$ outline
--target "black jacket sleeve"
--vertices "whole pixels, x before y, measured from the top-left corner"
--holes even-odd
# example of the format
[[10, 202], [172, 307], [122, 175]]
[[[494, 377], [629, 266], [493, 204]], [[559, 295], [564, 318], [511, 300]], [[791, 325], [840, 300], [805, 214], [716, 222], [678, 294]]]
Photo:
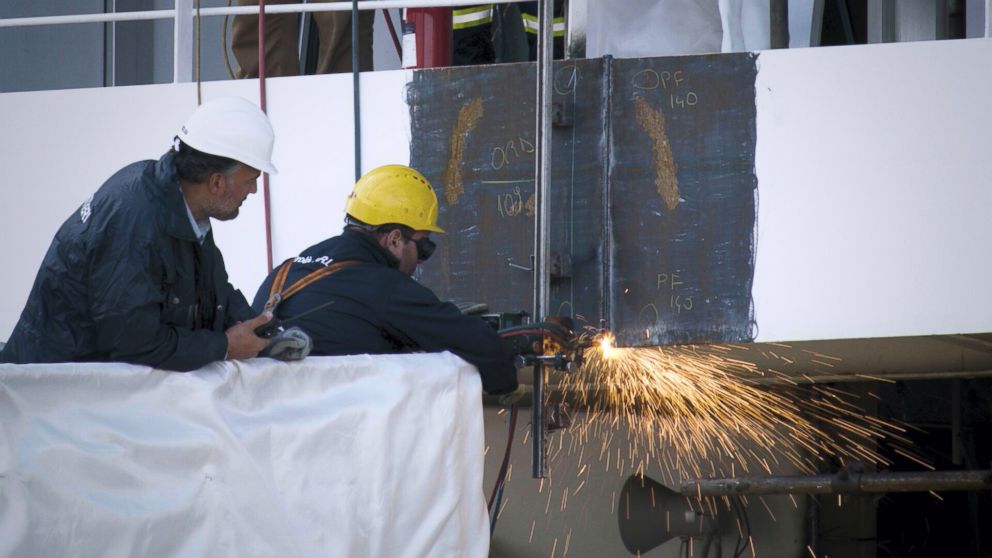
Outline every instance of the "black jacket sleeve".
[[515, 367], [499, 336], [488, 324], [478, 317], [463, 315], [454, 304], [440, 301], [430, 290], [411, 279], [399, 282], [386, 303], [384, 320], [388, 333], [406, 344], [428, 352], [448, 350], [477, 367], [480, 372], [484, 391], [491, 394], [501, 394], [513, 391], [518, 385]]
[[224, 332], [168, 326], [162, 323], [161, 313], [166, 301], [162, 287], [163, 265], [158, 259], [162, 251], [152, 240], [121, 234], [107, 234], [104, 238], [119, 239], [104, 242], [94, 250], [91, 266], [89, 309], [95, 325], [97, 349], [111, 360], [148, 365], [171, 370], [188, 371], [225, 358], [227, 350], [227, 340]]
[[224, 307], [223, 328], [225, 330], [240, 322], [247, 321], [257, 316], [241, 291], [237, 289], [230, 283], [222, 255], [218, 248], [213, 244], [211, 239], [213, 254], [213, 260], [216, 264], [216, 283], [218, 303]]

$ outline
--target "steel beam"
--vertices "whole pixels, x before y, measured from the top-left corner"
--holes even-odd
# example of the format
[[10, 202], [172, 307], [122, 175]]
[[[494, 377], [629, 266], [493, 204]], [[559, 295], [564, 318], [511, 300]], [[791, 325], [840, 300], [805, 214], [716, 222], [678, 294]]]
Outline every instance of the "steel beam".
[[717, 479], [700, 479], [683, 481], [680, 492], [685, 496], [762, 495], [775, 494], [812, 494], [829, 493], [852, 494], [897, 492], [956, 491], [988, 490], [992, 485], [992, 470], [974, 471], [945, 471], [866, 473], [843, 473], [835, 475], [744, 477]]

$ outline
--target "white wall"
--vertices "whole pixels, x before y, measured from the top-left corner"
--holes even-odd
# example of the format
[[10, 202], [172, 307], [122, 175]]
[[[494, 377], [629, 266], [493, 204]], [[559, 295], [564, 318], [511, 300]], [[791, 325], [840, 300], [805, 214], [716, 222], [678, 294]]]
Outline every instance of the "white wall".
[[992, 218], [992, 200], [990, 147], [992, 83], [992, 41], [977, 39], [765, 52], [761, 54], [756, 88], [758, 115], [756, 167], [759, 183], [757, 262], [753, 290], [760, 341], [847, 338], [992, 331]]
[[[759, 190], [757, 263], [753, 290], [760, 341], [846, 338], [992, 331], [992, 235], [989, 140], [992, 123], [992, 74], [986, 70], [992, 55], [992, 40], [969, 40], [762, 52], [757, 87], [757, 170]], [[0, 188], [0, 259], [3, 263], [0, 339], [6, 339], [15, 324], [47, 246], [61, 222], [113, 172], [133, 160], [159, 157], [195, 104], [195, 85], [166, 85], [0, 94], [0, 120], [6, 133], [0, 135], [0, 164], [6, 180]], [[271, 180], [273, 237], [277, 262], [340, 230], [343, 201], [354, 179], [351, 76], [332, 75], [269, 79], [268, 106], [277, 135], [275, 163], [282, 172]], [[363, 75], [363, 167], [408, 162], [410, 136], [405, 87], [411, 73], [397, 70]], [[262, 196], [250, 197], [236, 222], [216, 224], [216, 234], [234, 283], [251, 299], [266, 270]], [[233, 93], [257, 100], [257, 80], [204, 83], [204, 98]]]

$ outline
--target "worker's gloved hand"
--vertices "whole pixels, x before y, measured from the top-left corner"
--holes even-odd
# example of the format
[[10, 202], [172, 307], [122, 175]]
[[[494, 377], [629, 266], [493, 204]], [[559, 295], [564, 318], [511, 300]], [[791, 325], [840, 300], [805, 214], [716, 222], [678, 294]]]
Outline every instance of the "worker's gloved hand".
[[304, 359], [310, 352], [312, 348], [312, 341], [309, 335], [297, 327], [292, 327], [279, 333], [273, 337], [271, 343], [263, 353], [263, 355], [283, 361], [296, 361]]
[[508, 393], [499, 395], [498, 400], [499, 405], [507, 407], [517, 403], [527, 395], [526, 391], [523, 384], [518, 384], [517, 388], [513, 391]]

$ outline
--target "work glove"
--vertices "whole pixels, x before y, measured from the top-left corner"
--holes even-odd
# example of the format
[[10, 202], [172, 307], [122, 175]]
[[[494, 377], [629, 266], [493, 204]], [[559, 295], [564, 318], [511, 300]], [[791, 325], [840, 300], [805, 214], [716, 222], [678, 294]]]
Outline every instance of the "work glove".
[[518, 384], [517, 388], [513, 391], [505, 394], [498, 395], [498, 401], [499, 405], [508, 407], [517, 403], [527, 395], [525, 388], [523, 384]]
[[310, 352], [312, 348], [312, 341], [309, 335], [297, 327], [292, 327], [279, 333], [272, 338], [272, 341], [263, 353], [263, 355], [283, 361], [294, 361], [303, 360]]

